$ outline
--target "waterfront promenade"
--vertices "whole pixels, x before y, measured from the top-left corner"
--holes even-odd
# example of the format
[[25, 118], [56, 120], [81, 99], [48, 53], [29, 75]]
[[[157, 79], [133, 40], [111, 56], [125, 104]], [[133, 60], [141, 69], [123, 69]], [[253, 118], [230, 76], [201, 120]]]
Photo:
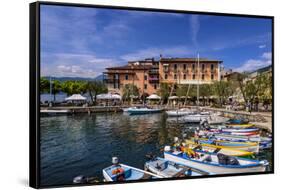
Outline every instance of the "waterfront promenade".
[[[238, 111], [230, 110], [223, 108], [222, 108], [200, 107], [201, 110], [207, 111], [220, 112], [226, 117], [232, 118], [236, 116], [240, 116], [248, 119], [259, 128], [264, 129], [270, 132], [272, 132], [272, 113], [270, 112], [256, 112]], [[129, 106], [92, 106], [88, 107], [66, 106], [60, 107], [62, 106], [58, 107], [43, 107], [40, 109], [45, 110], [49, 110], [47, 109], [56, 110], [68, 110], [68, 113], [72, 114], [79, 113], [89, 113], [87, 114], [95, 113], [116, 112], [122, 112], [122, 108], [126, 108]], [[164, 110], [170, 110], [175, 109], [175, 107], [171, 107], [163, 106]], [[195, 106], [184, 106], [187, 108], [196, 109], [199, 107]]]

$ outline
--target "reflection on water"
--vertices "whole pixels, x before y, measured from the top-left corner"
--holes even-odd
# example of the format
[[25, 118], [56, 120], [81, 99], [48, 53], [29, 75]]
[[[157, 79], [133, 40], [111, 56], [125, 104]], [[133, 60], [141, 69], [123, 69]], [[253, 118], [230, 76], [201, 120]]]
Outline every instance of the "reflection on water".
[[174, 136], [181, 137], [183, 133], [190, 137], [193, 133], [194, 125], [184, 125], [184, 126], [166, 122], [166, 115], [162, 113], [156, 114], [131, 116], [121, 113], [110, 113], [106, 114], [94, 114], [89, 116], [85, 114], [69, 116], [47, 117], [41, 117], [41, 185], [56, 185], [71, 184], [74, 177], [82, 174], [86, 176], [96, 176], [102, 181], [102, 169], [110, 165], [112, 156], [118, 156], [121, 162], [139, 168], [143, 168], [147, 153], [151, 153], [160, 156], [164, 155], [160, 150], [167, 144], [172, 143]]

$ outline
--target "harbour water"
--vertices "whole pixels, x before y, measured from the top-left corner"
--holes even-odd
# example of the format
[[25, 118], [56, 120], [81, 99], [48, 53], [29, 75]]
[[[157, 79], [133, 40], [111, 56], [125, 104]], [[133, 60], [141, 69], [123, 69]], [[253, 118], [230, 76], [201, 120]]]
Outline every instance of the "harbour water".
[[[41, 127], [41, 185], [45, 186], [52, 185], [59, 185], [72, 184], [72, 179], [77, 175], [93, 176], [97, 177], [102, 182], [102, 169], [110, 165], [112, 156], [118, 156], [121, 162], [135, 167], [143, 169], [144, 164], [147, 160], [146, 155], [149, 153], [163, 157], [163, 147], [168, 144], [172, 144], [174, 136], [181, 137], [186, 134], [186, 138], [193, 135], [193, 131], [199, 125], [189, 124], [181, 125], [174, 122], [168, 122], [165, 113], [132, 116], [121, 113], [103, 113], [90, 115], [84, 114], [80, 114], [65, 116], [41, 117], [40, 123]], [[266, 151], [257, 156], [258, 159], [266, 159], [271, 162], [271, 151]]]

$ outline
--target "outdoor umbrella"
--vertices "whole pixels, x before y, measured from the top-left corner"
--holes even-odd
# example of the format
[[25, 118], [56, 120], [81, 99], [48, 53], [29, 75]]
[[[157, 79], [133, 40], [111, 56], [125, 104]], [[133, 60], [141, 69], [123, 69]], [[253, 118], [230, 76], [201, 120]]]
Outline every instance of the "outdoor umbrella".
[[161, 97], [155, 94], [153, 94], [149, 96], [148, 95], [147, 99], [152, 100], [157, 100], [161, 99]]
[[171, 96], [167, 99], [171, 100], [175, 100], [178, 99], [178, 96]]
[[64, 99], [67, 101], [86, 101], [87, 98], [79, 94], [74, 94], [71, 96]]
[[107, 93], [109, 94], [101, 94], [97, 95], [97, 99], [102, 100], [112, 100], [116, 99], [121, 100], [121, 96], [117, 94], [111, 94]]

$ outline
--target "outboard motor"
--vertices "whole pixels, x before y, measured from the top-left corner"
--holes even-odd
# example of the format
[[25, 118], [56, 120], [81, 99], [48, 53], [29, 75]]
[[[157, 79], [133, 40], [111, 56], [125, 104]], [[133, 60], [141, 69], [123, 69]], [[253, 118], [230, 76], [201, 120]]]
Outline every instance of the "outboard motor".
[[114, 165], [118, 165], [119, 163], [118, 157], [112, 157], [112, 164]]
[[82, 184], [87, 183], [87, 178], [85, 176], [81, 175], [78, 176], [73, 179], [73, 183], [76, 184]]
[[204, 119], [201, 119], [200, 124], [202, 126], [205, 128], [207, 128], [209, 125], [208, 121], [205, 117]]

